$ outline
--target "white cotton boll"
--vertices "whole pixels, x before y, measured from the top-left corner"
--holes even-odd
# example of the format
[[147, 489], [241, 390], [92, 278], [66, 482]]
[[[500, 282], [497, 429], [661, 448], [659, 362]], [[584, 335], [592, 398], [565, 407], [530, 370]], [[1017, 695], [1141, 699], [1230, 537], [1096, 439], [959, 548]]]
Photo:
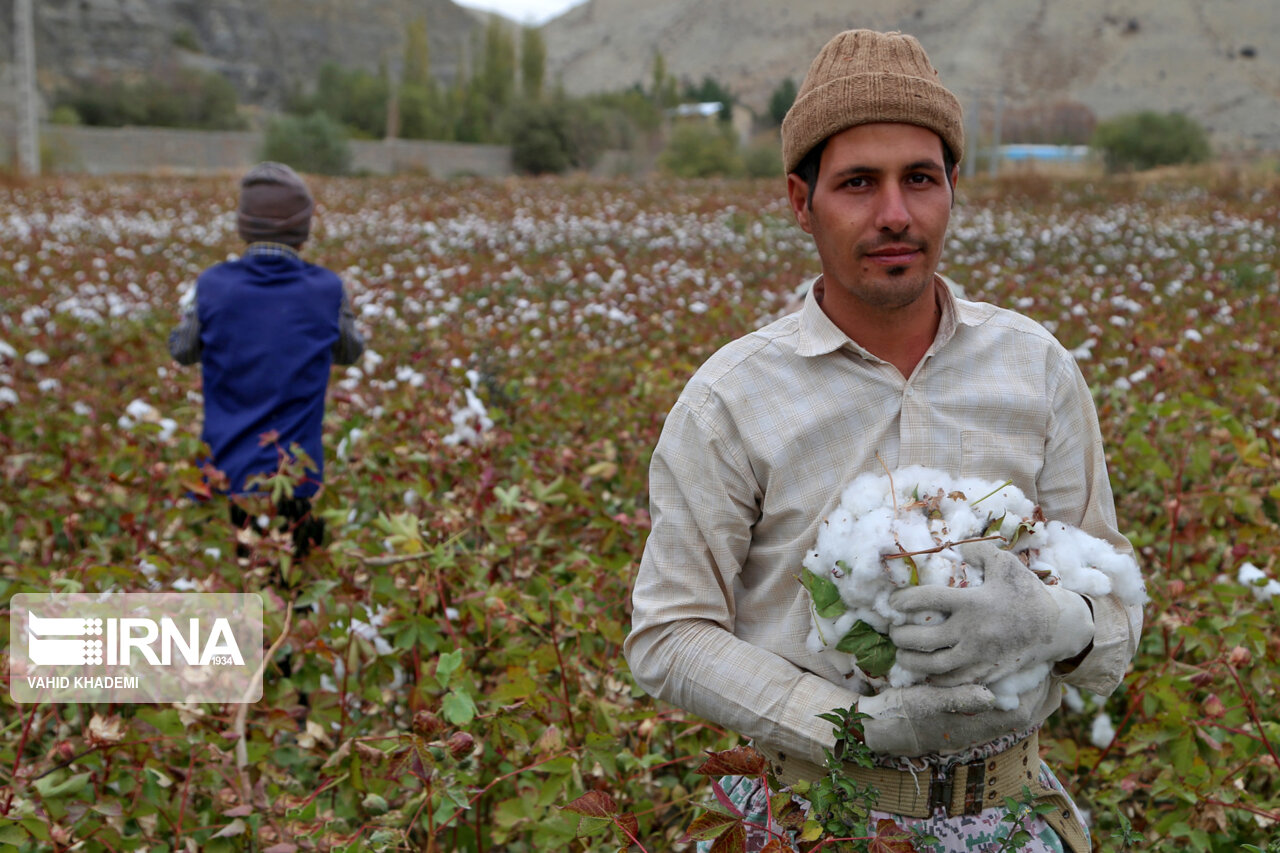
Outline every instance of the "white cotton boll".
[[850, 483], [842, 493], [840, 502], [842, 507], [855, 517], [860, 517], [883, 506], [885, 497], [884, 490], [879, 477], [871, 474], [863, 474]]
[[0, 340], [0, 357], [13, 360], [17, 359], [17, 351], [13, 347], [3, 340]]
[[1091, 726], [1090, 733], [1090, 742], [1099, 749], [1105, 749], [1112, 743], [1116, 735], [1116, 731], [1109, 715], [1104, 711], [1098, 713]]
[[15, 405], [19, 402], [19, 398], [17, 394], [11, 387], [0, 387], [0, 405]]
[[906, 669], [895, 662], [891, 667], [886, 677], [889, 686], [895, 688], [908, 687], [920, 683], [923, 679], [919, 674]]
[[1082, 712], [1085, 708], [1085, 704], [1079, 690], [1070, 684], [1064, 685], [1062, 699], [1064, 704], [1072, 711], [1076, 713]]
[[1248, 587], [1257, 601], [1269, 601], [1273, 596], [1280, 595], [1280, 583], [1268, 577], [1265, 573], [1250, 562], [1245, 562], [1240, 566], [1237, 576], [1238, 582]]
[[[816, 634], [810, 636], [810, 648], [842, 672], [848, 672], [848, 656], [833, 649], [850, 625], [849, 613], [884, 635], [892, 625], [931, 623], [944, 617], [942, 613], [903, 614], [888, 603], [893, 592], [911, 583], [913, 562], [919, 583], [977, 587], [983, 580], [981, 569], [965, 563], [954, 543], [983, 536], [993, 524], [1006, 539], [1017, 537], [1013, 550], [1048, 577], [1048, 581], [1086, 595], [1102, 596], [1114, 591], [1128, 604], [1146, 601], [1142, 579], [1132, 558], [1115, 550], [1111, 544], [1062, 523], [1037, 521], [1038, 507], [1012, 484], [951, 477], [946, 473], [914, 466], [881, 476], [862, 474], [842, 490], [840, 502], [819, 525], [815, 546], [804, 558], [805, 569], [834, 582], [848, 611], [835, 620], [814, 619]], [[1013, 674], [991, 687], [1003, 711], [1016, 707], [1019, 696], [1048, 676], [1047, 664]], [[907, 685], [913, 675], [901, 670], [890, 672], [888, 680]], [[873, 687], [883, 686], [885, 679], [864, 679]], [[911, 561], [893, 555], [904, 552], [915, 553]]]
[[127, 405], [125, 413], [127, 417], [135, 421], [153, 423], [160, 422], [160, 412], [150, 404], [140, 399], [134, 399]]
[[832, 635], [830, 639], [830, 644], [835, 645], [853, 626], [857, 620], [856, 612], [851, 611], [847, 611], [833, 620], [829, 620], [832, 628]]
[[1202, 334], [1197, 329], [1188, 329], [1183, 332], [1183, 337], [1188, 341], [1195, 343], [1202, 342], [1203, 338]]
[[898, 519], [891, 522], [891, 527], [897, 534], [896, 542], [908, 553], [912, 553], [931, 549], [937, 545], [934, 539], [927, 519], [917, 514], [914, 518]]
[[44, 393], [49, 393], [57, 390], [62, 386], [58, 379], [50, 377], [40, 380], [37, 385], [38, 390]]
[[1018, 707], [1020, 694], [1036, 687], [1048, 676], [1050, 665], [1046, 663], [1031, 666], [996, 681], [988, 685], [995, 697], [994, 707], [999, 710], [1011, 710]]
[[47, 364], [50, 359], [48, 355], [42, 351], [37, 349], [27, 353], [25, 357], [25, 361], [32, 366], [41, 366]]
[[379, 634], [375, 626], [358, 619], [352, 618], [350, 633], [360, 637], [371, 643], [378, 655], [387, 655], [393, 652], [391, 645]]
[[221, 559], [221, 549], [216, 547], [209, 547], [204, 550], [204, 554], [216, 561]]
[[961, 582], [967, 581], [967, 573], [957, 552], [949, 549], [926, 556], [914, 558], [917, 564], [921, 584], [954, 586], [967, 585]]

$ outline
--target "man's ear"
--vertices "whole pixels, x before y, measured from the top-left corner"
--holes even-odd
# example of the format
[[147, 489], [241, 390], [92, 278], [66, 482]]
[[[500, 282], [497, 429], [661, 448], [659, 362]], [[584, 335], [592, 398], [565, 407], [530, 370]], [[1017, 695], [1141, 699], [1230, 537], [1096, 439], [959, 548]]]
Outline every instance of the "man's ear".
[[789, 199], [793, 212], [800, 227], [807, 233], [812, 233], [809, 204], [809, 187], [807, 182], [795, 173], [788, 173], [787, 178], [787, 190]]

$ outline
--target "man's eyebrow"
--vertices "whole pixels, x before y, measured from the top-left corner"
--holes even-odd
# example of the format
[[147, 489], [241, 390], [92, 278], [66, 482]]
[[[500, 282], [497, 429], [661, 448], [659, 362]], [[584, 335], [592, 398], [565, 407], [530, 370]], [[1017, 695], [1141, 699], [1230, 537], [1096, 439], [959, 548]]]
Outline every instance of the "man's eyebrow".
[[[879, 176], [885, 174], [886, 169], [874, 166], [853, 164], [834, 172], [832, 176], [838, 179], [860, 175]], [[943, 164], [936, 160], [928, 158], [909, 163], [902, 167], [901, 171], [906, 172], [931, 171], [942, 173], [944, 169]]]

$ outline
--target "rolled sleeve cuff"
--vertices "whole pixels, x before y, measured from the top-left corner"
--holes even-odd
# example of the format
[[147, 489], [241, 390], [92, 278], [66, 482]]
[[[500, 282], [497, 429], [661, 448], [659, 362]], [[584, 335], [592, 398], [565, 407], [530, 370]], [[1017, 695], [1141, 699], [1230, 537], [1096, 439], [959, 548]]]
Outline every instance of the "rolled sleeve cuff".
[[1075, 687], [1088, 690], [1100, 696], [1110, 695], [1122, 682], [1136, 648], [1142, 622], [1142, 611], [1139, 605], [1125, 605], [1113, 596], [1087, 597], [1093, 609], [1095, 631], [1092, 648], [1076, 668], [1062, 679]]

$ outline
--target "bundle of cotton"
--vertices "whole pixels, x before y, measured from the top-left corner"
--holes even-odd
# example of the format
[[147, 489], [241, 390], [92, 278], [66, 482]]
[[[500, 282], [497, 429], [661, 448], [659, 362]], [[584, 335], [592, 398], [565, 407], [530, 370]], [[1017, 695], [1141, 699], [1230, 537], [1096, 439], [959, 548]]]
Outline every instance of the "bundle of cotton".
[[[814, 548], [804, 558], [802, 580], [812, 599], [813, 626], [808, 641], [810, 650], [830, 657], [843, 672], [874, 690], [920, 683], [924, 678], [897, 665], [889, 627], [906, 623], [908, 617], [888, 603], [893, 590], [911, 585], [932, 584], [966, 587], [982, 584], [982, 567], [966, 563], [960, 545], [989, 539], [1019, 555], [1040, 579], [1092, 597], [1115, 593], [1125, 603], [1142, 603], [1147, 597], [1135, 560], [1108, 543], [1069, 525], [1048, 519], [1016, 486], [957, 477], [915, 465], [886, 475], [863, 474], [845, 487], [838, 506], [821, 522]], [[1044, 676], [1044, 671], [1018, 673], [988, 686], [996, 696], [997, 707], [1016, 707], [1018, 692]], [[942, 614], [915, 614], [917, 623], [943, 618]]]

